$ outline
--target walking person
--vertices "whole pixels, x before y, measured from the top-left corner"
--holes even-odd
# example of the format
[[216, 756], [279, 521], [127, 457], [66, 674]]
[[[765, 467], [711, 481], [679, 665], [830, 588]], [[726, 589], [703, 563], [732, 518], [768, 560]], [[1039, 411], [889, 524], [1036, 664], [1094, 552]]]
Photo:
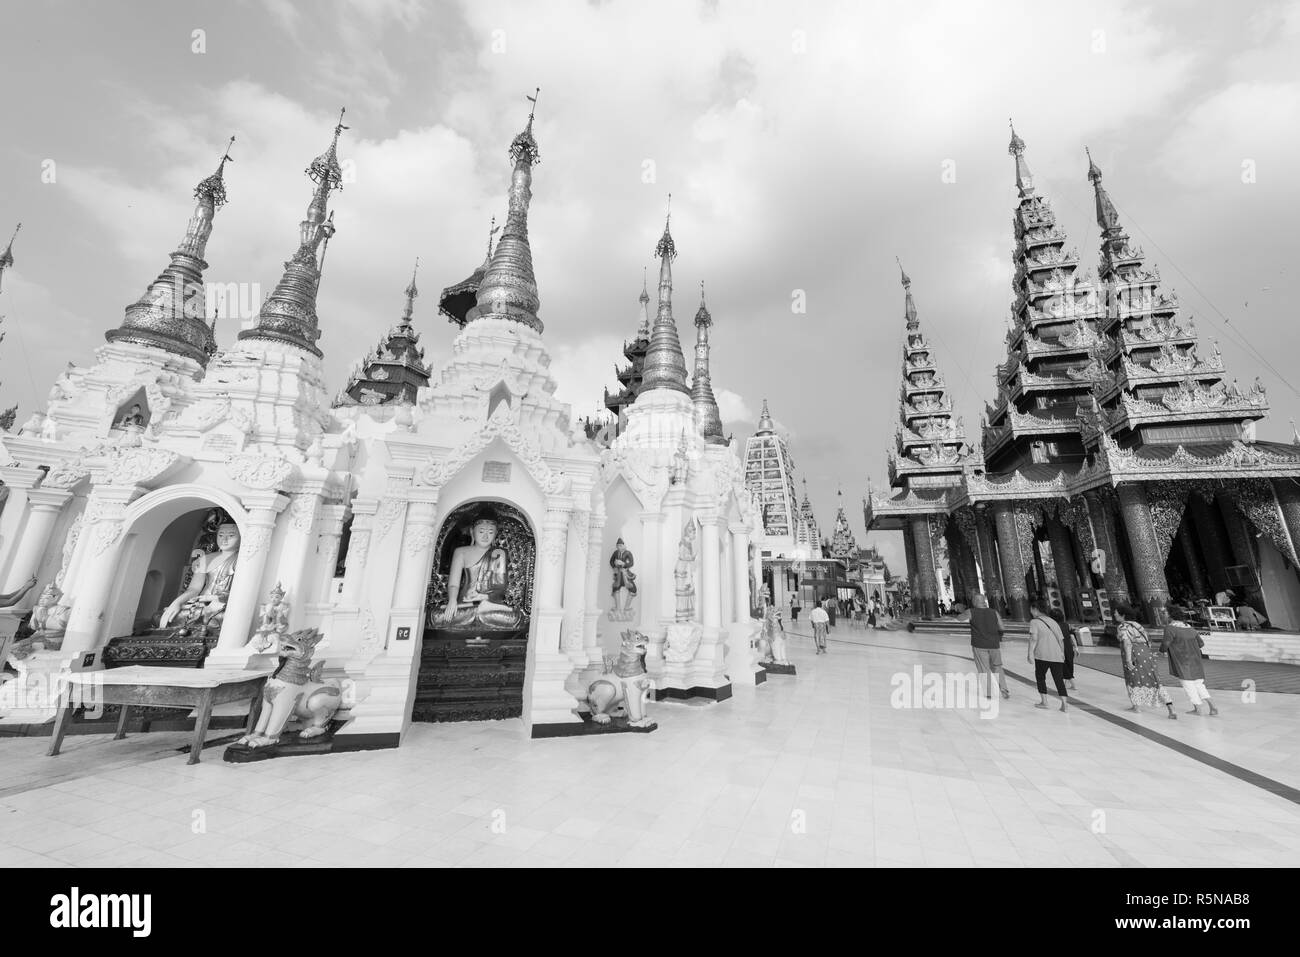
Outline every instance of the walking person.
[[1161, 686], [1156, 655], [1150, 644], [1148, 635], [1140, 623], [1133, 620], [1135, 610], [1126, 603], [1120, 602], [1112, 606], [1112, 612], [1117, 622], [1117, 637], [1120, 642], [1124, 669], [1124, 679], [1131, 705], [1129, 711], [1140, 712], [1142, 706], [1166, 705], [1168, 719], [1176, 719], [1171, 695]]
[[1041, 709], [1048, 709], [1046, 678], [1050, 671], [1056, 690], [1061, 702], [1060, 709], [1063, 713], [1068, 710], [1068, 694], [1063, 675], [1065, 656], [1065, 637], [1059, 625], [1049, 614], [1050, 607], [1046, 601], [1040, 600], [1035, 605], [1032, 612], [1028, 650], [1028, 660], [1034, 667], [1040, 701], [1034, 707]]
[[1067, 688], [1071, 690], [1075, 690], [1074, 677], [1074, 663], [1076, 651], [1073, 633], [1069, 627], [1063, 611], [1054, 607], [1050, 611], [1050, 617], [1058, 624], [1064, 639], [1064, 655], [1063, 674]]
[[1010, 692], [1003, 668], [1000, 647], [1004, 630], [1000, 615], [994, 610], [989, 608], [987, 599], [983, 594], [974, 596], [970, 617], [972, 653], [976, 664], [982, 695], [987, 698], [992, 698], [992, 684], [995, 676], [1003, 698], [1010, 698]]
[[1182, 687], [1188, 696], [1193, 709], [1188, 714], [1201, 715], [1200, 703], [1206, 703], [1210, 716], [1215, 716], [1219, 713], [1205, 685], [1205, 675], [1201, 652], [1204, 642], [1194, 628], [1183, 619], [1182, 615], [1175, 615], [1171, 604], [1171, 622], [1165, 628], [1164, 646], [1169, 658], [1170, 673], [1180, 681]]
[[790, 600], [790, 607], [792, 623], [797, 621], [800, 607], [796, 596], [792, 594]]
[[826, 598], [820, 605], [826, 612], [828, 616], [828, 627], [832, 628], [836, 625], [837, 614], [836, 603], [833, 598]]
[[825, 608], [820, 605], [816, 605], [809, 614], [809, 620], [813, 626], [813, 635], [817, 654], [826, 653], [827, 634], [830, 618]]

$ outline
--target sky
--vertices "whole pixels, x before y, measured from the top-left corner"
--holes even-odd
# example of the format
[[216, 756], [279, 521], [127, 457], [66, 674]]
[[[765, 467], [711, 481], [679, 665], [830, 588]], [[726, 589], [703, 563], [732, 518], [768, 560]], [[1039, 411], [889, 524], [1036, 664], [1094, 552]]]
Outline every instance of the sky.
[[[0, 88], [6, 92], [0, 147], [0, 243], [23, 221], [1, 297], [0, 402], [25, 420], [69, 361], [82, 365], [169, 260], [193, 209], [192, 192], [236, 135], [226, 179], [229, 196], [207, 248], [209, 283], [238, 283], [255, 304], [278, 280], [311, 194], [303, 169], [327, 144], [340, 107], [348, 108], [339, 152], [348, 181], [332, 201], [336, 225], [318, 301], [327, 373], [334, 385], [399, 316], [414, 260], [420, 258], [416, 320], [435, 368], [447, 358], [455, 329], [435, 312], [438, 290], [465, 277], [481, 262], [491, 216], [505, 217], [509, 143], [527, 119], [526, 95], [541, 87], [535, 129], [543, 160], [534, 173], [530, 231], [546, 337], [563, 398], [581, 416], [595, 411], [637, 323], [637, 300], [671, 193], [676, 317], [689, 356], [701, 280], [714, 321], [712, 370], [726, 429], [744, 442], [766, 398], [828, 534], [841, 496], [859, 544], [867, 543], [860, 504], [870, 481], [880, 490], [897, 419], [904, 303], [895, 256], [909, 272], [922, 323], [970, 433], [993, 389], [1011, 300], [1014, 182], [1007, 118], [1026, 142], [1029, 167], [1086, 264], [1095, 264], [1099, 243], [1083, 146], [1089, 146], [1127, 229], [1243, 385], [1260, 375], [1274, 408], [1258, 437], [1288, 441], [1300, 403], [1293, 309], [1285, 304], [1300, 206], [1300, 6], [1296, 3], [845, 3], [417, 2], [413, 0], [0, 2]], [[894, 570], [903, 571], [901, 539], [873, 533]], [[218, 344], [233, 343], [239, 320], [218, 322]]]

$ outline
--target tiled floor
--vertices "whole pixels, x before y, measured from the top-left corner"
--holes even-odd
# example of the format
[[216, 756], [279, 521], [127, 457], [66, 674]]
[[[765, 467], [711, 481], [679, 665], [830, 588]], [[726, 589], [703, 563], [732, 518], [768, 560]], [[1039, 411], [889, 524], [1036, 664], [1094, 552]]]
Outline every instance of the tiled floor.
[[[237, 765], [223, 763], [216, 746], [194, 767], [174, 750], [188, 740], [184, 734], [139, 735], [117, 743], [104, 736], [69, 737], [59, 758], [45, 758], [46, 739], [0, 739], [0, 866], [132, 865], [217, 866], [296, 865], [737, 865], [741, 866], [908, 865], [1285, 865], [1300, 856], [1300, 806], [1286, 789], [1300, 787], [1299, 698], [1261, 693], [1252, 704], [1224, 695], [1218, 719], [1145, 713], [1120, 726], [1082, 708], [1065, 714], [1034, 709], [1032, 687], [1013, 681], [1013, 697], [989, 720], [975, 707], [893, 708], [895, 675], [970, 671], [969, 648], [961, 641], [839, 625], [826, 656], [813, 656], [807, 639], [791, 639], [797, 678], [776, 677], [719, 705], [655, 704], [660, 729], [653, 734], [529, 741], [518, 722], [415, 726], [402, 749]], [[1117, 678], [1080, 668], [1077, 695], [1097, 710], [1118, 715], [1127, 704]], [[1279, 794], [1180, 752], [1168, 744], [1175, 741], [1278, 782]], [[1004, 651], [1011, 672], [1027, 675], [1022, 643]], [[1136, 725], [1160, 736], [1152, 740], [1130, 730]]]

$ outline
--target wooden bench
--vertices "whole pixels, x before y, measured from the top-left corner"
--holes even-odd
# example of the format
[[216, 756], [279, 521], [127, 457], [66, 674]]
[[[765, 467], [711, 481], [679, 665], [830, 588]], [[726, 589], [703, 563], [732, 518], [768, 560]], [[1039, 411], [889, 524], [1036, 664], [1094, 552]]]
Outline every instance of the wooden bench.
[[122, 668], [75, 673], [64, 676], [49, 756], [57, 755], [74, 712], [88, 701], [106, 705], [120, 705], [121, 709], [114, 740], [122, 740], [131, 707], [140, 706], [197, 710], [196, 721], [188, 764], [198, 764], [212, 710], [215, 706], [247, 699], [251, 701], [247, 728], [251, 733], [261, 709], [263, 686], [271, 670], [205, 669], [133, 666]]

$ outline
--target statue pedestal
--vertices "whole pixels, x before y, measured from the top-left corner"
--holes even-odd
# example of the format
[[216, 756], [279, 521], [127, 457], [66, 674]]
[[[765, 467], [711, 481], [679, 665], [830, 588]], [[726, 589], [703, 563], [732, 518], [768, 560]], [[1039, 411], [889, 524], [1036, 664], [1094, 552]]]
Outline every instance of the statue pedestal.
[[647, 653], [647, 671], [655, 681], [655, 699], [700, 697], [721, 702], [731, 696], [731, 686], [723, 669], [725, 647], [722, 639], [723, 633], [719, 628], [706, 628], [695, 622], [674, 622], [667, 626], [662, 643], [656, 641], [647, 651], [657, 651], [662, 657], [655, 660], [656, 666], [662, 660], [662, 670], [651, 671], [651, 655]]
[[[62, 681], [61, 676], [68, 674], [70, 664], [79, 654], [59, 651], [35, 651], [24, 659], [13, 663], [19, 674], [0, 684], [0, 724], [41, 724], [52, 720], [57, 712]], [[94, 684], [80, 688], [86, 696], [82, 703], [92, 714], [102, 707], [102, 701], [96, 697]]]
[[760, 667], [768, 674], [796, 676], [796, 667], [792, 664], [780, 664], [773, 662], [761, 663]]
[[725, 665], [732, 685], [753, 687], [765, 680], [766, 674], [759, 666], [752, 642], [761, 627], [761, 623], [757, 621], [731, 623], [729, 627], [729, 635], [726, 642]]

